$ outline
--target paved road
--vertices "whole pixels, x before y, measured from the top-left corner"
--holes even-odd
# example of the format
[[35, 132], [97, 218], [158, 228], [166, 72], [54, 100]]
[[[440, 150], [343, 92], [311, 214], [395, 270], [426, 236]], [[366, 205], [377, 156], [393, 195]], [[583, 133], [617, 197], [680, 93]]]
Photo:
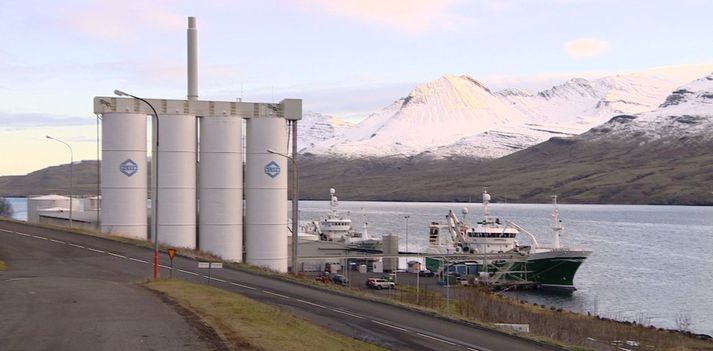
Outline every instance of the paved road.
[[[288, 282], [228, 269], [212, 270], [211, 284], [237, 292], [260, 301], [276, 305], [321, 326], [343, 334], [394, 350], [513, 350], [552, 350], [552, 348], [497, 332], [446, 321], [420, 313], [391, 306], [332, 293]], [[30, 251], [51, 252], [56, 258], [46, 260], [48, 265], [87, 266], [84, 272], [77, 272], [75, 280], [88, 274], [114, 280], [135, 280], [149, 277], [151, 273], [152, 250], [101, 239], [8, 222], [0, 222], [0, 255], [13, 267], [24, 262], [18, 260], [18, 251]], [[208, 282], [206, 269], [197, 269], [197, 262], [178, 256], [174, 261], [174, 277], [204, 283]], [[162, 257], [161, 276], [168, 276], [168, 259], [164, 253]], [[6, 333], [0, 335], [0, 341], [4, 340]], [[7, 247], [12, 247], [9, 256]]]
[[[161, 302], [159, 297], [136, 284], [140, 276], [132, 272], [126, 272], [111, 257], [56, 242], [16, 234], [6, 231], [9, 226], [18, 230], [18, 226], [0, 222], [0, 258], [9, 265], [9, 270], [0, 273], [0, 350], [205, 350], [209, 348], [192, 330], [191, 326], [171, 307]], [[23, 227], [20, 232], [29, 232]], [[35, 229], [33, 233], [41, 232]]]

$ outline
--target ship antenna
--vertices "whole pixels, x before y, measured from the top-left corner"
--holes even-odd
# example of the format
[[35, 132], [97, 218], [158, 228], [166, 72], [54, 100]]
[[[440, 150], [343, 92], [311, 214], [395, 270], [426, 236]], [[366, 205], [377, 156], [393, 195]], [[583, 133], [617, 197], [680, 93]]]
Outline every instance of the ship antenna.
[[553, 220], [552, 227], [554, 239], [553, 237], [553, 245], [556, 249], [561, 247], [560, 242], [560, 238], [561, 232], [564, 228], [559, 217], [559, 213], [557, 205], [557, 195], [552, 195], [553, 204], [554, 208], [552, 216]]
[[487, 191], [487, 187], [484, 187], [483, 194], [483, 199], [482, 197], [483, 205], [484, 219], [484, 223], [488, 223], [489, 212], [489, 208], [488, 208], [491, 197], [488, 193]]

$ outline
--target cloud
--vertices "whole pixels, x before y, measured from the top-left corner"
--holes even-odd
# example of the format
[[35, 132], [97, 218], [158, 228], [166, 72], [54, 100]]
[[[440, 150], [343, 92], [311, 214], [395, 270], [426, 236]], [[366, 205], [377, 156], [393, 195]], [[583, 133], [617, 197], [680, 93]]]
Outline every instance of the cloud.
[[96, 123], [94, 115], [88, 115], [84, 117], [68, 116], [53, 115], [37, 113], [12, 113], [0, 112], [0, 121], [2, 121], [3, 131], [15, 131], [25, 129], [41, 127], [54, 127], [59, 126], [63, 127], [92, 125]]
[[577, 38], [577, 39], [566, 42], [563, 48], [566, 54], [570, 57], [576, 59], [585, 59], [599, 56], [607, 52], [610, 47], [610, 43], [607, 41], [595, 38]]
[[106, 0], [92, 1], [81, 6], [73, 6], [58, 10], [59, 22], [65, 26], [92, 37], [117, 43], [126, 43], [139, 37], [144, 32], [148, 30], [174, 31], [183, 29], [187, 26], [185, 17], [179, 15], [172, 9], [171, 2], [165, 1], [138, 1], [126, 0], [118, 4], [114, 1]]
[[307, 10], [320, 9], [334, 16], [348, 17], [360, 21], [366, 22], [379, 23], [410, 35], [418, 35], [436, 29], [442, 29], [449, 30], [457, 28], [471, 21], [470, 19], [457, 13], [452, 9], [459, 0], [344, 0], [337, 1], [331, 0], [292, 0], [292, 3]]

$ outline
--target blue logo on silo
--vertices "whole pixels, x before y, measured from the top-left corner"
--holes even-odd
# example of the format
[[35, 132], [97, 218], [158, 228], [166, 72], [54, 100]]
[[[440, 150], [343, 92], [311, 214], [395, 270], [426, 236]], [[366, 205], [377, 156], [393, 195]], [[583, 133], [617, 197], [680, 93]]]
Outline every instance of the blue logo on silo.
[[138, 166], [137, 165], [133, 160], [129, 159], [127, 159], [127, 160], [121, 163], [119, 168], [121, 173], [125, 174], [126, 176], [130, 177], [135, 174], [138, 170]]
[[280, 174], [280, 167], [276, 162], [272, 161], [271, 162], [267, 164], [264, 168], [264, 173], [272, 178], [274, 178]]

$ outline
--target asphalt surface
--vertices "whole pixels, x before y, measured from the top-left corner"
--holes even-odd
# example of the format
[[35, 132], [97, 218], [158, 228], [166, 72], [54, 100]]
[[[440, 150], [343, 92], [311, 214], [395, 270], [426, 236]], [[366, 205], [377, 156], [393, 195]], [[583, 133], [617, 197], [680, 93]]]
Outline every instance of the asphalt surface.
[[[26, 345], [21, 342], [40, 345], [53, 345], [36, 336], [44, 334], [59, 341], [74, 342], [83, 335], [82, 330], [94, 332], [85, 344], [106, 349], [142, 349], [147, 342], [152, 344], [147, 349], [206, 348], [195, 339], [188, 327], [180, 329], [180, 321], [167, 319], [171, 309], [133, 283], [150, 277], [153, 252], [149, 249], [94, 237], [35, 227], [19, 223], [0, 221], [0, 258], [8, 263], [9, 270], [0, 274], [0, 307], [3, 312], [0, 318], [0, 345]], [[207, 269], [199, 269], [196, 261], [182, 257], [175, 257], [173, 277], [216, 286], [277, 306], [325, 328], [392, 350], [550, 350], [554, 348], [494, 331], [448, 321], [421, 313], [379, 303], [346, 296], [281, 280], [228, 269], [212, 269], [209, 282]], [[100, 327], [104, 321], [110, 322], [114, 310], [126, 310], [129, 315], [119, 321], [120, 327], [112, 328], [110, 323]], [[161, 276], [167, 277], [169, 262], [167, 255], [161, 254]], [[30, 295], [30, 290], [43, 292], [44, 301]], [[65, 305], [54, 309], [42, 303]], [[55, 349], [84, 349], [80, 347], [55, 347]], [[73, 308], [80, 299], [85, 306]], [[48, 328], [53, 332], [44, 333], [38, 330]], [[23, 349], [44, 349], [40, 346]], [[122, 299], [135, 299], [131, 303]], [[16, 310], [8, 315], [7, 310]]]
[[[8, 227], [18, 229], [18, 225], [9, 225], [0, 221], [0, 258], [9, 265], [8, 270], [0, 273], [0, 350], [206, 350], [210, 347], [196, 335], [186, 320], [157, 296], [136, 284], [142, 276], [130, 271], [126, 272], [121, 265], [109, 256], [55, 242], [7, 232]], [[42, 234], [42, 230], [28, 228], [17, 230], [24, 233]]]

